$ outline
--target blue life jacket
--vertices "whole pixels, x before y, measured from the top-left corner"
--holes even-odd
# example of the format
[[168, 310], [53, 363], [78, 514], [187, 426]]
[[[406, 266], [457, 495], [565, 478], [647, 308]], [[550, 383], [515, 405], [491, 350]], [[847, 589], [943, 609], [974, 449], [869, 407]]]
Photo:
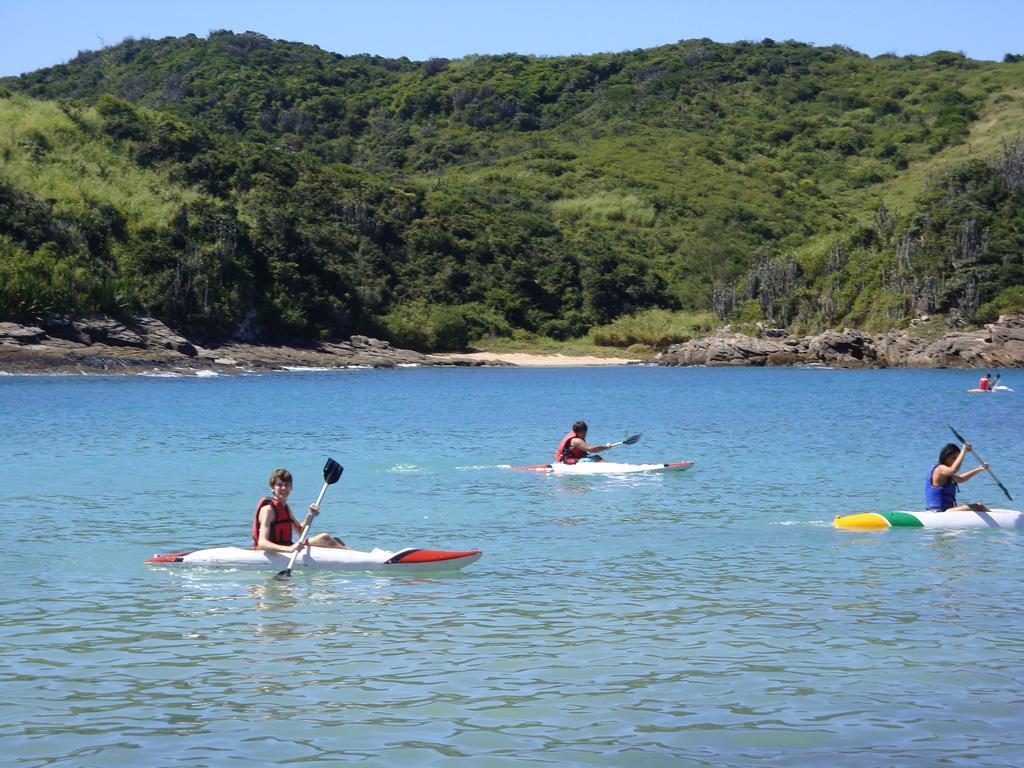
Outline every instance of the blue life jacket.
[[944, 510], [957, 505], [956, 498], [958, 487], [957, 483], [951, 480], [947, 485], [940, 487], [936, 487], [932, 485], [932, 476], [935, 468], [940, 465], [937, 464], [932, 466], [927, 475], [925, 486], [925, 507], [930, 510], [935, 509], [940, 510]]

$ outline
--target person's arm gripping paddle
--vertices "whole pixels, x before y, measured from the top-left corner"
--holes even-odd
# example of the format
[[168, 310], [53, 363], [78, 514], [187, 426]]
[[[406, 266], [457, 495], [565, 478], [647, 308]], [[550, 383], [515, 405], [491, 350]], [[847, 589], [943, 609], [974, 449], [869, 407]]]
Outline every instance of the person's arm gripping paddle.
[[594, 446], [587, 444], [583, 440], [583, 444], [579, 446], [590, 453], [596, 453], [607, 450], [620, 445], [633, 445], [638, 441], [641, 435], [637, 434], [622, 441], [608, 443], [602, 446]]
[[589, 454], [595, 454], [612, 448], [621, 445], [632, 445], [640, 438], [639, 434], [618, 442], [613, 442], [602, 445], [594, 445], [587, 443], [585, 439], [581, 437], [574, 438], [572, 444]]
[[275, 579], [285, 579], [291, 576], [293, 567], [301, 551], [309, 530], [310, 525], [314, 516], [314, 507], [319, 511], [319, 506], [325, 496], [328, 486], [337, 482], [343, 473], [343, 467], [329, 457], [323, 469], [324, 484], [306, 519], [299, 541], [286, 568], [275, 575]]
[[[1000, 488], [1009, 500], [1013, 500], [1011, 495], [1004, 485], [1001, 483], [989, 466], [971, 447], [970, 452], [975, 459], [981, 464], [984, 469], [988, 471], [992, 478]], [[955, 438], [965, 445], [970, 445], [961, 434], [951, 426], [949, 426], [955, 437]]]

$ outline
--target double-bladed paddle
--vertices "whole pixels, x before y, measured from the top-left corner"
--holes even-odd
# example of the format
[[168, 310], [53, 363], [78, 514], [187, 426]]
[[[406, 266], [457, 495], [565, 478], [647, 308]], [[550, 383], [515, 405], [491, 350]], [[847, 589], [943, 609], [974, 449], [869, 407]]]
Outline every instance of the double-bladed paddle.
[[[329, 457], [323, 469], [324, 484], [315, 503], [319, 507], [329, 486], [337, 482], [344, 471], [342, 466]], [[293, 567], [302, 549], [301, 545], [293, 552], [289, 562], [287, 568], [277, 573], [274, 578], [279, 580], [290, 578]], [[305, 542], [312, 520], [303, 527], [300, 539], [300, 545]]]
[[[996, 483], [1002, 490], [1009, 500], [1013, 500], [1009, 492], [1003, 484], [1002, 484], [989, 467], [985, 467]], [[968, 441], [950, 425], [950, 428], [957, 440], [966, 445]], [[983, 465], [987, 463], [974, 451], [972, 447], [970, 452], [979, 463]]]
[[610, 443], [609, 448], [621, 445], [634, 445], [642, 435], [638, 434], [630, 437], [622, 441]]

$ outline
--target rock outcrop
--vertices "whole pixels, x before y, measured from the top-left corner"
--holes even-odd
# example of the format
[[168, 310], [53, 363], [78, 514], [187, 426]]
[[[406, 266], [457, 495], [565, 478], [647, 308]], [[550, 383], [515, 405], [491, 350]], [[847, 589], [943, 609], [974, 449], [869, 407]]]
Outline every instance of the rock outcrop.
[[900, 367], [906, 365], [909, 358], [921, 352], [927, 348], [928, 344], [926, 340], [912, 336], [904, 330], [884, 334], [874, 339], [874, 352], [876, 363], [879, 367]]
[[905, 331], [894, 331], [875, 337], [857, 329], [829, 330], [817, 335], [798, 338], [759, 338], [737, 333], [727, 327], [710, 336], [696, 339], [671, 347], [650, 361], [669, 366], [705, 365], [716, 366], [741, 365], [822, 365], [839, 368], [913, 367], [918, 368], [993, 368], [1024, 367], [1024, 313], [1000, 316], [998, 321], [975, 331], [958, 331], [949, 333], [934, 341], [918, 338]]
[[334, 368], [357, 367], [389, 368], [404, 365], [482, 365], [486, 363], [467, 359], [441, 363], [436, 359], [415, 351], [395, 348], [386, 342], [358, 335], [345, 340], [319, 342], [296, 346], [280, 346], [238, 343], [206, 348], [191, 342], [154, 318], [141, 317], [129, 325], [107, 318], [76, 319], [58, 317], [49, 318], [37, 326], [0, 322], [0, 371], [10, 373], [143, 373], [155, 370], [197, 374], [202, 372], [239, 373], [255, 370], [279, 370], [293, 368]]

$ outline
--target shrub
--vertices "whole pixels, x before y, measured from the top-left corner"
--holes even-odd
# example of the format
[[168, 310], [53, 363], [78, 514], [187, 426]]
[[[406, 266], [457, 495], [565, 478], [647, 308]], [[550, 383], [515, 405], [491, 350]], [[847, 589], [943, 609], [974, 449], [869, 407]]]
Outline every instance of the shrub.
[[388, 340], [396, 346], [414, 349], [422, 352], [457, 351], [465, 349], [470, 340], [490, 335], [502, 336], [511, 334], [511, 328], [502, 317], [492, 310], [477, 302], [454, 306], [430, 304], [421, 300], [414, 300], [397, 306], [379, 320], [388, 336]]
[[1024, 312], [1024, 286], [1018, 286], [1006, 288], [990, 301], [980, 305], [975, 318], [979, 323], [987, 323], [996, 321], [1001, 314]]

